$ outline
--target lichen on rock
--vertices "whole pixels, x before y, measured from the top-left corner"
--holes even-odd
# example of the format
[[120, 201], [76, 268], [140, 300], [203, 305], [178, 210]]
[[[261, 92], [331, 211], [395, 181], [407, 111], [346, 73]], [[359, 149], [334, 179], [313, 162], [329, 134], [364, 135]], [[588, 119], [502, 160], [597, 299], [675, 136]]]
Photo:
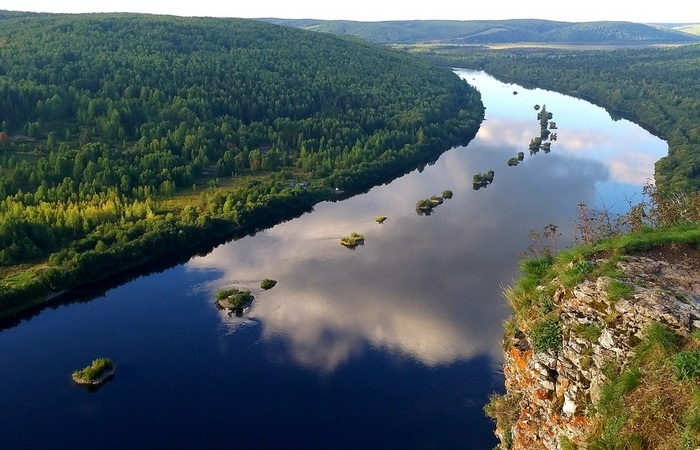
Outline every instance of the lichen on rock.
[[[609, 378], [610, 367], [620, 374], [634, 363], [635, 347], [645, 339], [645, 331], [654, 324], [660, 324], [681, 339], [688, 339], [700, 326], [700, 267], [697, 250], [682, 258], [675, 252], [671, 256], [659, 251], [623, 256], [616, 264], [618, 277], [594, 273], [570, 288], [557, 278], [547, 280], [548, 286], [539, 286], [536, 293], [548, 293], [546, 301], [554, 305], [553, 311], [546, 312], [548, 321], [555, 316], [561, 329], [561, 343], [539, 352], [533, 344], [534, 327], [531, 312], [516, 311], [511, 321], [509, 333], [504, 340], [504, 367], [506, 395], [494, 397], [485, 411], [497, 421], [496, 433], [501, 441], [501, 447], [511, 449], [543, 449], [586, 448], [600, 424], [597, 407]], [[611, 287], [621, 287], [626, 295], [619, 297], [610, 296]], [[594, 268], [609, 262], [603, 258], [589, 260]]]

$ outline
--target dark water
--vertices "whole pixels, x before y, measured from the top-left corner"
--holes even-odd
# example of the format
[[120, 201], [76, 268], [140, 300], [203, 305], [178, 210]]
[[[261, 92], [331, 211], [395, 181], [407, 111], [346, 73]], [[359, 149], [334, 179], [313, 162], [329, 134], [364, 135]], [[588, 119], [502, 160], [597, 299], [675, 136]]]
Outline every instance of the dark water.
[[[3, 448], [209, 448], [215, 446], [243, 448], [344, 448], [491, 449], [495, 444], [492, 425], [481, 411], [490, 393], [502, 390], [500, 345], [501, 324], [510, 312], [499, 291], [517, 277], [518, 254], [529, 246], [528, 232], [553, 222], [562, 228], [557, 247], [571, 243], [577, 203], [623, 211], [627, 199], [639, 199], [640, 188], [653, 173], [653, 162], [665, 153], [666, 144], [626, 120], [614, 122], [606, 112], [588, 103], [549, 92], [503, 84], [484, 74], [459, 71], [482, 92], [488, 115], [476, 138], [468, 147], [449, 150], [435, 164], [345, 201], [318, 205], [314, 212], [255, 235], [219, 247], [180, 266], [131, 281], [92, 301], [51, 308], [0, 333], [0, 434]], [[94, 393], [73, 384], [69, 374], [99, 356], [108, 356], [119, 366], [115, 378]], [[527, 157], [527, 143], [540, 132], [533, 104], [546, 104], [559, 128], [551, 153]], [[241, 318], [218, 311], [212, 302], [218, 289], [233, 286], [252, 290], [257, 299]], [[449, 188], [455, 194], [429, 216], [418, 216], [414, 203]], [[340, 246], [338, 238], [353, 231], [365, 234], [366, 244], [353, 251]], [[495, 170], [494, 184], [478, 191], [472, 190], [472, 174]], [[517, 167], [506, 167], [507, 159], [525, 150], [526, 160]], [[278, 285], [265, 293], [258, 287], [263, 278], [277, 279]], [[373, 220], [381, 214], [389, 218], [382, 226]]]

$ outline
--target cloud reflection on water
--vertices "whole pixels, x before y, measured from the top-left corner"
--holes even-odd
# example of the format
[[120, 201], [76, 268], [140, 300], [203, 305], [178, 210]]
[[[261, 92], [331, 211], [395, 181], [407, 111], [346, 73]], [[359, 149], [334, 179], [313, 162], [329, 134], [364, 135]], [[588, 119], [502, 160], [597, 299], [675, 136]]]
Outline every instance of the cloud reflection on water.
[[[488, 354], [493, 361], [500, 361], [501, 323], [510, 313], [499, 291], [517, 276], [517, 254], [529, 246], [528, 230], [540, 230], [550, 222], [558, 224], [564, 233], [557, 244], [560, 248], [571, 242], [577, 202], [594, 204], [599, 193], [604, 199], [620, 193], [618, 188], [606, 190], [606, 184], [643, 184], [652, 173], [654, 157], [642, 150], [637, 154], [615, 149], [634, 147], [635, 140], [625, 133], [626, 147], [591, 122], [586, 126], [557, 121], [562, 131], [551, 153], [528, 157], [519, 167], [507, 167], [505, 161], [528, 143], [538, 122], [500, 119], [497, 110], [489, 106], [487, 92], [482, 90], [489, 113], [476, 139], [466, 148], [452, 149], [421, 173], [415, 172], [344, 202], [317, 204], [316, 211], [247, 238], [218, 247], [207, 256], [194, 258], [187, 265], [188, 270], [218, 269], [224, 275], [210, 285], [212, 297], [217, 289], [233, 285], [254, 290], [257, 296], [248, 317], [260, 322], [264, 342], [282, 342], [287, 353], [274, 356], [327, 373], [362, 353], [367, 345], [409, 358], [431, 367]], [[449, 188], [456, 194], [427, 218], [415, 215], [415, 201], [441, 192]], [[366, 244], [353, 252], [339, 245], [338, 238], [353, 231], [365, 234]], [[472, 174], [490, 170], [497, 172], [493, 184], [477, 192], [471, 189]], [[279, 284], [271, 290], [262, 292], [258, 287], [262, 278], [275, 278]], [[390, 217], [382, 226], [373, 222], [376, 215]], [[647, 133], [639, 128], [637, 140], [648, 140]], [[223, 322], [240, 320], [221, 314]], [[606, 142], [616, 144], [602, 148]]]

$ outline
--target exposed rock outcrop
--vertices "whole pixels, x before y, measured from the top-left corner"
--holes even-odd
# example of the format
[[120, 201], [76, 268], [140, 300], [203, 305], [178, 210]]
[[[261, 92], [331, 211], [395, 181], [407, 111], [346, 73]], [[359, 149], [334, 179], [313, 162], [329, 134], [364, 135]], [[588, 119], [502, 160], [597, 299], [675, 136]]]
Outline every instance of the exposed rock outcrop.
[[[518, 404], [514, 424], [499, 424], [496, 432], [503, 444], [503, 448], [522, 449], [562, 449], [564, 441], [583, 448], [595, 422], [595, 414], [591, 408], [600, 399], [602, 387], [607, 380], [604, 368], [610, 364], [625, 368], [630, 362], [634, 346], [643, 339], [645, 330], [653, 323], [661, 323], [683, 337], [700, 327], [700, 260], [697, 250], [687, 253], [682, 250], [672, 249], [664, 252], [658, 250], [643, 255], [627, 256], [617, 266], [626, 276], [618, 280], [606, 277], [584, 281], [572, 289], [557, 288], [551, 299], [558, 311], [562, 332], [561, 348], [536, 353], [526, 332], [519, 331], [505, 343], [504, 370], [508, 395]], [[609, 283], [624, 283], [631, 287], [623, 298], [609, 300]], [[518, 324], [520, 330], [526, 330], [527, 324]], [[590, 261], [595, 265], [603, 261]]]

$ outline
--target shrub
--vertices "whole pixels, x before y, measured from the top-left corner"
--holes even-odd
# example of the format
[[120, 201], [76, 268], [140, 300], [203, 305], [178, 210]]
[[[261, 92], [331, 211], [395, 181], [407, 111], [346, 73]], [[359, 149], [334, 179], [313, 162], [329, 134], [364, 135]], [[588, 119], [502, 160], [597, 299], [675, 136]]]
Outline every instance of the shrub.
[[273, 287], [277, 284], [277, 281], [276, 280], [268, 279], [264, 279], [261, 283], [260, 287], [265, 290], [271, 289]]

